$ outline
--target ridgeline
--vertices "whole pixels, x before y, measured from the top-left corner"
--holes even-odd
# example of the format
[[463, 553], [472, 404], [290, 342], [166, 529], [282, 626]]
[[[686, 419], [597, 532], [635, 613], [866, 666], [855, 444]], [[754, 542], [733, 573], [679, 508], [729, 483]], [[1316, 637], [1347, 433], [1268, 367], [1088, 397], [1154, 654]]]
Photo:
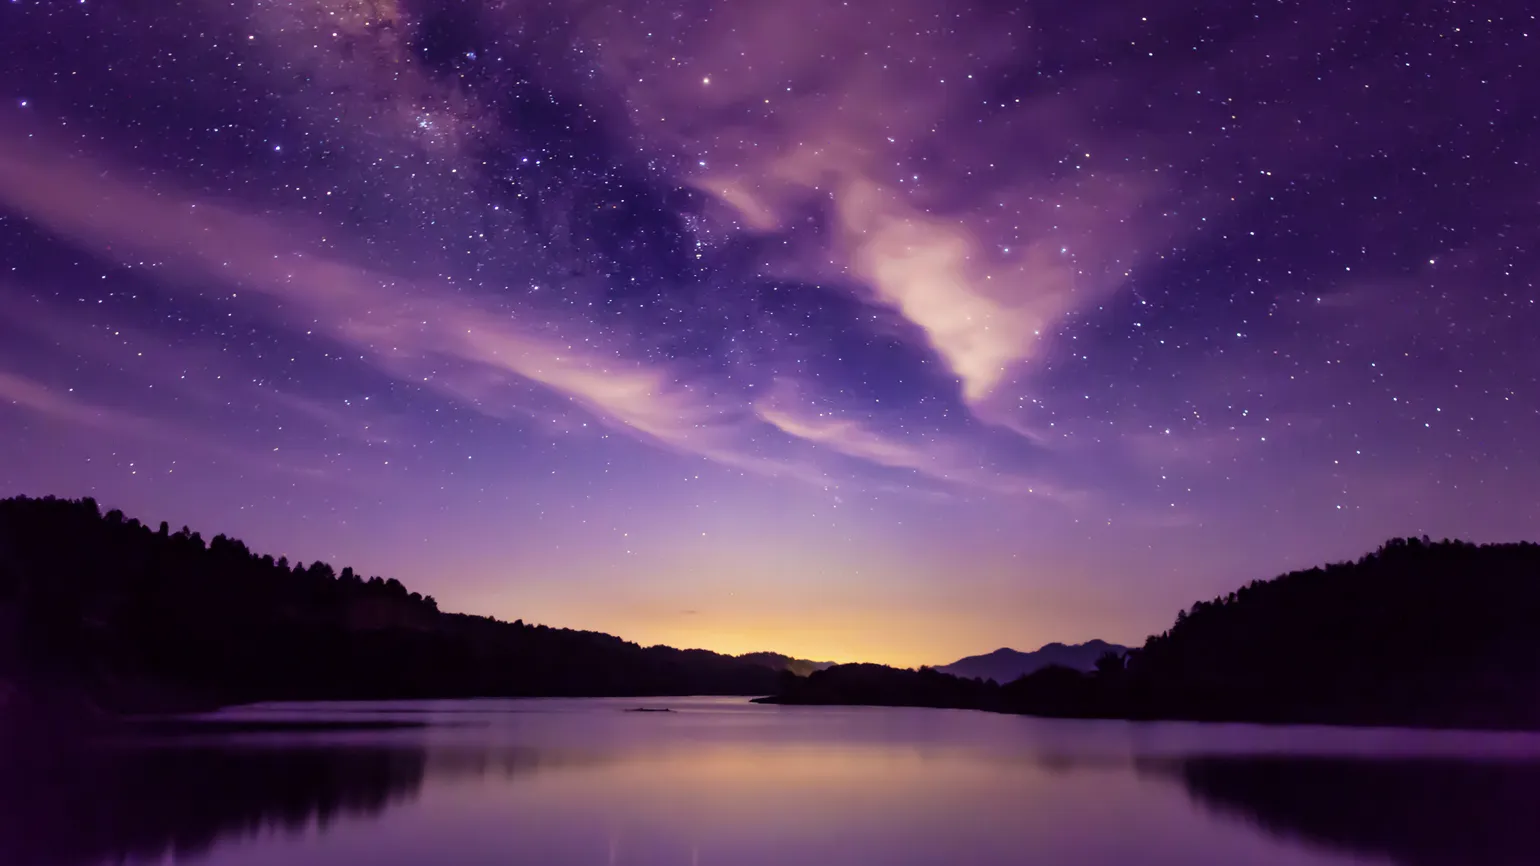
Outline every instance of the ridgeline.
[[19, 497], [0, 501], [0, 719], [187, 710], [264, 700], [444, 698], [482, 696], [625, 696], [703, 694], [764, 695], [775, 689], [780, 655], [745, 660], [706, 651], [640, 646], [610, 635], [440, 612], [434, 599], [410, 591], [395, 579], [369, 578], [318, 561], [305, 565], [254, 553], [238, 540], [218, 536], [206, 543], [196, 531], [145, 526], [115, 510], [102, 514], [96, 501]]
[[1052, 666], [1007, 683], [954, 677], [931, 669], [908, 671], [870, 665], [840, 666], [805, 677], [783, 676], [780, 692], [766, 702], [797, 704], [867, 704], [969, 708], [1044, 716], [1523, 729], [1540, 729], [1540, 545], [1529, 543], [1484, 545], [1422, 539], [1395, 539], [1357, 561], [1295, 572], [1247, 586], [1179, 613], [1171, 629], [1147, 639], [1142, 648], [1104, 655], [1090, 673]]
[[253, 701], [547, 696], [772, 695], [763, 702], [947, 707], [1066, 717], [1540, 729], [1540, 545], [1396, 539], [1358, 560], [1262, 580], [1179, 613], [1173, 626], [1132, 651], [1105, 653], [1090, 672], [1053, 665], [1006, 683], [873, 665], [824, 665], [764, 652], [735, 658], [707, 651], [640, 646], [613, 636], [439, 611], [436, 602], [398, 583], [317, 562], [305, 566], [254, 553], [238, 540], [147, 526], [85, 499], [0, 499], [0, 723], [200, 709]]

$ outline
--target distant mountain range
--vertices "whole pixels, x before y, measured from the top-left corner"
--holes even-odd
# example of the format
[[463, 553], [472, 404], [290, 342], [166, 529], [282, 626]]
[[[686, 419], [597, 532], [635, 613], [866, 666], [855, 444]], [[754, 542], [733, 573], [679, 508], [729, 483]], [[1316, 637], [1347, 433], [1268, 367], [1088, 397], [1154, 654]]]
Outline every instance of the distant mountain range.
[[1008, 648], [1002, 648], [987, 654], [967, 657], [950, 664], [937, 667], [940, 672], [968, 679], [992, 679], [1002, 685], [1044, 668], [1056, 665], [1080, 671], [1091, 671], [1099, 657], [1108, 652], [1124, 653], [1128, 651], [1127, 647], [1094, 639], [1081, 644], [1069, 645], [1057, 642], [1050, 643], [1033, 652], [1023, 652]]
[[[976, 709], [1061, 718], [1104, 718], [1483, 729], [1540, 730], [1540, 543], [1481, 544], [1424, 538], [1395, 538], [1360, 558], [1256, 581], [1177, 613], [1174, 623], [1113, 663], [1100, 663], [1090, 672], [1050, 665], [1011, 681], [1025, 658], [1087, 663], [1112, 646], [1096, 640], [1077, 648], [1052, 644], [1032, 655], [1005, 650], [938, 669], [909, 670], [876, 665], [842, 665], [801, 678], [781, 677], [781, 692], [759, 703], [813, 705], [866, 705]], [[1197, 783], [1230, 790], [1234, 778], [1222, 768], [1196, 776]], [[1285, 798], [1287, 774], [1272, 766], [1265, 770], [1269, 795]]]

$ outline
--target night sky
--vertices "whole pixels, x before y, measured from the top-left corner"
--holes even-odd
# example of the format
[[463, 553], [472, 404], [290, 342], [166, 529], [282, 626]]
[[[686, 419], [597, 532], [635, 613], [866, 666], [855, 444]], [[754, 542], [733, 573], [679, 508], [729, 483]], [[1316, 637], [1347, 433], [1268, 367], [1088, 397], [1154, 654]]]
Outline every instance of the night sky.
[[762, 3], [684, 0], [2, 0], [0, 36], [0, 494], [89, 496], [147, 521], [240, 537], [256, 550], [396, 577], [451, 609], [611, 632], [642, 642], [912, 665], [1051, 640], [1140, 642], [1191, 602], [1285, 570], [1358, 555], [1397, 534], [1507, 541], [1540, 536], [1540, 20], [1521, 2], [780, 0]]

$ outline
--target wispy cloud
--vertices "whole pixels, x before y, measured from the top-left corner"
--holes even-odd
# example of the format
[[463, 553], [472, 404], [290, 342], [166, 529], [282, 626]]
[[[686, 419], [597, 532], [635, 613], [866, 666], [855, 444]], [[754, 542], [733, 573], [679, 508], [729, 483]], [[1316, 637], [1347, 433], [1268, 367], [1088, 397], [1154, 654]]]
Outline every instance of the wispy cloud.
[[[0, 198], [58, 233], [127, 258], [151, 256], [202, 280], [214, 277], [249, 294], [261, 294], [280, 301], [287, 316], [329, 333], [399, 380], [426, 387], [490, 416], [503, 417], [521, 410], [509, 401], [522, 383], [535, 383], [603, 424], [649, 442], [756, 474], [788, 477], [821, 487], [839, 486], [840, 477], [803, 448], [815, 445], [883, 467], [919, 470], [936, 479], [998, 491], [1018, 488], [983, 471], [934, 463], [921, 452], [885, 441], [873, 433], [800, 421], [785, 410], [756, 409], [740, 397], [713, 389], [709, 381], [692, 382], [684, 371], [628, 358], [618, 337], [603, 351], [521, 327], [516, 316], [493, 308], [490, 303], [307, 250], [280, 223], [163, 188], [151, 189], [120, 179], [118, 170], [78, 158], [60, 158], [30, 146], [0, 139]], [[309, 399], [279, 396], [281, 403], [324, 423], [345, 428], [344, 419]], [[48, 396], [16, 386], [19, 393], [58, 412], [87, 412], [47, 402]]]
[[946, 433], [933, 432], [906, 439], [886, 434], [874, 426], [833, 410], [812, 410], [787, 396], [787, 388], [780, 395], [762, 400], [755, 407], [756, 416], [785, 434], [848, 457], [896, 469], [912, 471], [925, 478], [952, 486], [1004, 494], [1060, 497], [1064, 492], [1045, 478], [1036, 478], [1018, 466], [988, 466], [983, 462], [988, 452], [981, 441], [966, 442]]
[[[184, 397], [199, 408], [197, 414], [234, 412], [263, 413], [293, 417], [342, 439], [378, 445], [401, 441], [405, 436], [401, 420], [372, 407], [353, 404], [279, 387], [267, 371], [246, 361], [236, 361], [209, 337], [173, 343], [133, 324], [96, 318], [90, 308], [72, 316], [59, 306], [42, 300], [48, 292], [0, 282], [0, 323], [97, 364], [112, 368], [136, 387], [146, 387], [180, 400]], [[132, 365], [121, 364], [126, 354], [143, 363]]]
[[257, 466], [307, 478], [338, 479], [326, 467], [286, 453], [280, 461], [274, 455], [232, 445], [210, 437], [190, 426], [136, 413], [79, 397], [70, 388], [61, 389], [20, 374], [0, 370], [0, 403], [33, 413], [54, 422], [85, 427], [114, 438], [128, 437], [186, 447], [246, 466]]
[[[1101, 139], [1086, 112], [1052, 96], [1003, 100], [988, 89], [989, 69], [1021, 63], [1020, 19], [970, 7], [961, 12], [936, 0], [904, 0], [886, 12], [906, 20], [948, 19], [971, 48], [965, 53], [936, 52], [922, 31], [871, 27], [866, 7], [793, 0], [770, 8], [732, 4], [682, 23], [641, 9], [628, 16], [594, 16], [590, 22], [637, 124], [695, 158], [692, 183], [730, 208], [744, 232], [778, 232], [813, 207], [827, 207], [832, 225], [827, 252], [836, 271], [855, 278], [872, 299], [905, 316], [958, 379], [961, 398], [978, 408], [1027, 362], [1039, 359], [1065, 315], [1100, 303], [1127, 278], [1129, 251], [1164, 232], [1133, 220], [1161, 189], [1147, 178], [1137, 180], [1106, 153], [1089, 153]], [[657, 33], [681, 46], [678, 71], [666, 76], [626, 74], [641, 65]], [[970, 111], [966, 128], [952, 129], [962, 105], [988, 105], [982, 116]], [[1040, 146], [1047, 141], [1087, 141], [1077, 154]], [[939, 139], [948, 140], [948, 159], [938, 162], [931, 156]], [[892, 64], [893, 56], [927, 56], [924, 65]], [[737, 34], [758, 34], [747, 44]], [[1001, 153], [1020, 154], [1002, 164]]]
[[152, 254], [201, 278], [212, 277], [283, 301], [302, 320], [320, 321], [334, 336], [363, 351], [399, 377], [445, 391], [466, 401], [483, 401], [491, 396], [450, 377], [436, 378], [434, 369], [449, 360], [543, 384], [573, 399], [602, 419], [665, 443], [694, 450], [708, 447], [721, 415], [662, 370], [625, 361], [618, 353], [599, 354], [519, 329], [507, 316], [426, 286], [309, 251], [275, 222], [163, 189], [153, 191], [117, 179], [114, 170], [79, 159], [65, 160], [0, 140], [0, 196], [32, 218], [78, 240], [128, 256]]
[[0, 370], [0, 401], [31, 411], [52, 419], [91, 427], [108, 433], [155, 437], [175, 436], [177, 431], [153, 419], [80, 399], [67, 390], [61, 391], [29, 378]]

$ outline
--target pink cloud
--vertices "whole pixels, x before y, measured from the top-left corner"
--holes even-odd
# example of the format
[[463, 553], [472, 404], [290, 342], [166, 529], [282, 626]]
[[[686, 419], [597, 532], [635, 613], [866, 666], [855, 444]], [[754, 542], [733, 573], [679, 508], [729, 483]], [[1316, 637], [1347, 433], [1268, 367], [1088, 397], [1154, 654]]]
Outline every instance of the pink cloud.
[[[280, 301], [284, 317], [332, 335], [396, 378], [426, 387], [497, 418], [525, 411], [509, 398], [531, 382], [603, 424], [661, 446], [757, 474], [793, 478], [819, 487], [838, 487], [841, 480], [816, 458], [821, 447], [881, 466], [910, 469], [929, 466], [920, 451], [849, 430], [798, 422], [790, 414], [755, 409], [742, 400], [691, 382], [669, 366], [631, 361], [617, 340], [612, 349], [537, 332], [485, 301], [326, 256], [299, 241], [292, 226], [162, 188], [151, 189], [120, 178], [120, 172], [105, 165], [0, 138], [0, 199], [56, 232], [127, 262], [151, 257], [185, 278], [185, 286], [204, 286], [211, 277], [240, 290]], [[982, 471], [926, 472], [934, 479], [997, 490], [1016, 489]], [[16, 385], [16, 391], [38, 406], [82, 417], [87, 413]], [[296, 408], [326, 424], [336, 423], [335, 413], [307, 404]], [[767, 432], [783, 438], [779, 445], [766, 439]]]

